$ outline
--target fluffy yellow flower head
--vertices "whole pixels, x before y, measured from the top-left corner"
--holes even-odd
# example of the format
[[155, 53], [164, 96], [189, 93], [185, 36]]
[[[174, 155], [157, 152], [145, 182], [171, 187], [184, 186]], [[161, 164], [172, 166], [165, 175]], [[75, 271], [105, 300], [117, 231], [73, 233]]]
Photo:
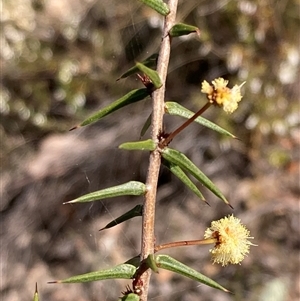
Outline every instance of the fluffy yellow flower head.
[[203, 81], [202, 84], [201, 92], [207, 94], [207, 97], [210, 102], [219, 106], [222, 106], [225, 112], [230, 113], [234, 112], [238, 108], [238, 103], [242, 98], [240, 91], [241, 88], [245, 82], [240, 85], [241, 86], [236, 85], [231, 89], [227, 87], [228, 81], [221, 78], [219, 78], [212, 81], [212, 86], [207, 81]]
[[215, 239], [216, 243], [213, 249], [209, 250], [212, 256], [213, 263], [218, 263], [223, 265], [221, 266], [226, 266], [228, 264], [239, 264], [249, 252], [250, 245], [254, 245], [247, 239], [253, 239], [253, 237], [249, 237], [250, 233], [241, 223], [239, 219], [231, 215], [232, 216], [225, 217], [217, 221], [213, 221], [210, 227], [205, 231], [204, 238], [207, 239]]

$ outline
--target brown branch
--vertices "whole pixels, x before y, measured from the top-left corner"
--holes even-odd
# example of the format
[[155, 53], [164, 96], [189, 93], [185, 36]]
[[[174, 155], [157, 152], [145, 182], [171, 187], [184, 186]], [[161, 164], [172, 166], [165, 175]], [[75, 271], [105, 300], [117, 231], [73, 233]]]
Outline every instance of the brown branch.
[[[175, 22], [178, 0], [169, 0], [168, 4], [171, 12], [166, 16], [161, 45], [157, 66], [157, 71], [163, 84], [161, 88], [153, 92], [152, 96], [153, 100], [152, 127], [152, 140], [158, 143], [158, 137], [162, 130], [164, 110], [165, 86], [169, 62], [171, 45], [171, 40], [168, 34], [169, 31]], [[157, 148], [150, 155], [148, 171], [146, 183], [147, 191], [145, 197], [143, 213], [142, 238], [141, 255], [141, 260], [146, 259], [149, 254], [153, 254], [155, 241], [154, 232], [155, 210], [158, 176], [161, 163], [161, 157]], [[141, 275], [139, 283], [142, 283], [143, 287], [140, 298], [141, 301], [147, 301], [148, 292], [151, 273], [151, 269], [149, 269]]]

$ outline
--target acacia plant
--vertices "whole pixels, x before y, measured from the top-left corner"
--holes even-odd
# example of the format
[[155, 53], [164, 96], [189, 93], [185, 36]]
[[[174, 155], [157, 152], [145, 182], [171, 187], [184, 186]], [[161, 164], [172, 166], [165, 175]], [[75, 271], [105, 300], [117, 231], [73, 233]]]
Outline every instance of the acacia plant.
[[[188, 158], [183, 153], [169, 147], [172, 140], [193, 121], [220, 133], [235, 138], [232, 134], [208, 120], [199, 116], [210, 107], [222, 107], [226, 113], [231, 113], [237, 109], [238, 103], [242, 98], [240, 89], [242, 85], [236, 85], [231, 89], [227, 86], [229, 82], [221, 78], [214, 79], [211, 84], [206, 81], [202, 83], [201, 92], [206, 94], [206, 102], [198, 112], [194, 113], [175, 102], [165, 101], [165, 88], [172, 38], [193, 33], [199, 34], [199, 29], [194, 26], [175, 22], [178, 0], [169, 0], [168, 5], [161, 0], [140, 0], [146, 5], [158, 12], [164, 19], [164, 25], [159, 54], [153, 54], [141, 63], [138, 63], [118, 78], [121, 79], [136, 74], [146, 88], [133, 90], [91, 116], [71, 130], [88, 125], [97, 121], [119, 109], [147, 98], [151, 98], [152, 108], [151, 119], [147, 120], [143, 128], [142, 133], [151, 126], [151, 139], [133, 142], [127, 142], [120, 145], [119, 149], [146, 151], [150, 152], [147, 177], [144, 182], [132, 181], [88, 194], [67, 202], [67, 204], [73, 203], [97, 201], [101, 199], [127, 195], [144, 196], [144, 202], [112, 221], [101, 230], [107, 229], [136, 216], [142, 216], [141, 234], [142, 238], [140, 254], [124, 263], [119, 264], [112, 268], [75, 276], [51, 283], [71, 283], [95, 281], [120, 278], [132, 280], [132, 284], [125, 289], [120, 300], [147, 300], [150, 277], [152, 272], [157, 272], [161, 269], [166, 269], [228, 293], [228, 290], [208, 277], [167, 255], [157, 253], [165, 249], [182, 246], [212, 244], [211, 254], [213, 263], [218, 263], [224, 266], [228, 264], [239, 264], [248, 252], [251, 244], [249, 231], [241, 224], [239, 219], [232, 215], [212, 222], [210, 227], [205, 231], [203, 239], [190, 241], [181, 241], [166, 243], [162, 245], [155, 245], [154, 229], [155, 211], [157, 200], [157, 187], [160, 167], [163, 164], [203, 201], [206, 202], [202, 194], [189, 176], [194, 178], [206, 187], [226, 204], [231, 206], [227, 199], [206, 175]], [[177, 115], [184, 117], [186, 121], [171, 133], [163, 132], [163, 120], [164, 114]]]

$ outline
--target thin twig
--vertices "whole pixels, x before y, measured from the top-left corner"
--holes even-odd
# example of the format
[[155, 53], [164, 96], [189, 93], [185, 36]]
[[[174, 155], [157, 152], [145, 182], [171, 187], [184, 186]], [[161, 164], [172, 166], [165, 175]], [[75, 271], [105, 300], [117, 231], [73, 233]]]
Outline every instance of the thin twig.
[[213, 239], [195, 240], [186, 241], [182, 241], [172, 242], [161, 245], [156, 246], [154, 250], [156, 252], [161, 251], [161, 250], [170, 248], [186, 246], [199, 245], [214, 244], [218, 241], [217, 240], [213, 238]]
[[[171, 45], [171, 40], [168, 34], [169, 31], [174, 24], [177, 10], [178, 0], [169, 0], [168, 4], [170, 9], [169, 15], [165, 18], [165, 22], [157, 67], [157, 71], [163, 84], [161, 88], [153, 92], [152, 96], [153, 100], [152, 127], [152, 140], [158, 143], [158, 137], [162, 130], [164, 110], [165, 86], [169, 61]], [[161, 163], [161, 157], [158, 150], [154, 150], [150, 155], [148, 173], [146, 182], [147, 192], [145, 196], [143, 215], [142, 235], [141, 260], [147, 259], [148, 255], [154, 253], [154, 245], [155, 241], [154, 232], [155, 208], [157, 189], [158, 176]], [[140, 299], [142, 301], [147, 301], [148, 292], [151, 273], [150, 268], [140, 276], [140, 282], [142, 285], [142, 289]]]
[[161, 149], [168, 145], [174, 138], [177, 135], [184, 129], [189, 125], [198, 117], [203, 113], [210, 107], [211, 103], [209, 102], [207, 102], [203, 107], [190, 118], [186, 121], [179, 127], [170, 134], [163, 140], [160, 142], [159, 146]]

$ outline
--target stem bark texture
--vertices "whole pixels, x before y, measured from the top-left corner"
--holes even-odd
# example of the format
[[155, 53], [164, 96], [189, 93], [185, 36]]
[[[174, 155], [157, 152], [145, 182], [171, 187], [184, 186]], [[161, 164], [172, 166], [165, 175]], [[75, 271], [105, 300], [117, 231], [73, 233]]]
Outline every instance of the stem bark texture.
[[[165, 86], [167, 75], [171, 46], [171, 39], [168, 33], [169, 31], [175, 23], [176, 12], [177, 10], [178, 0], [169, 0], [168, 4], [171, 12], [166, 16], [165, 21], [161, 45], [157, 66], [157, 71], [163, 84], [161, 88], [153, 92], [152, 97], [153, 102], [152, 123], [152, 131], [151, 135], [153, 140], [158, 143], [158, 138], [162, 131], [164, 110], [165, 94]], [[146, 183], [147, 191], [145, 196], [143, 216], [141, 256], [141, 260], [147, 258], [149, 254], [153, 254], [155, 241], [154, 231], [155, 215], [155, 209], [158, 179], [161, 162], [161, 156], [158, 149], [155, 149], [150, 155], [148, 171]], [[147, 301], [148, 295], [149, 283], [151, 274], [151, 270], [149, 269], [143, 273], [140, 279], [142, 284], [141, 301]]]

